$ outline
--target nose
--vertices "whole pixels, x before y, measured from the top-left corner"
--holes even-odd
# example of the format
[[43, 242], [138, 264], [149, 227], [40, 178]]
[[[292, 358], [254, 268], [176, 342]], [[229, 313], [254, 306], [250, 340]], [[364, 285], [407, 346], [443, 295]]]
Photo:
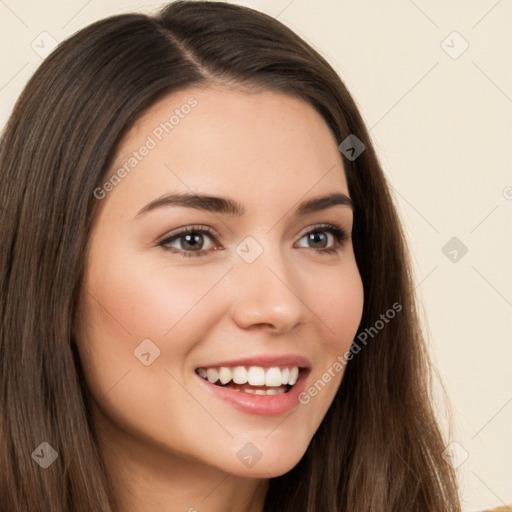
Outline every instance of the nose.
[[265, 328], [273, 332], [286, 332], [295, 328], [305, 320], [308, 309], [301, 295], [300, 280], [297, 273], [285, 259], [278, 249], [272, 251], [265, 249], [261, 255], [253, 263], [248, 263], [241, 258], [236, 261], [232, 274], [234, 293], [234, 298], [231, 311], [233, 319], [238, 326], [244, 329], [257, 328]]

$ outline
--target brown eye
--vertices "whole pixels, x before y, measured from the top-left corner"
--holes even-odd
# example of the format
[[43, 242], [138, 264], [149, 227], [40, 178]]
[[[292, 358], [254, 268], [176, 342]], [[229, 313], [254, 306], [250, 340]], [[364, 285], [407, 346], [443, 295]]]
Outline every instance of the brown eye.
[[204, 235], [200, 234], [188, 234], [180, 236], [178, 239], [182, 238], [181, 248], [185, 250], [201, 250], [205, 242]]
[[301, 240], [306, 240], [306, 246], [300, 244], [299, 247], [304, 247], [312, 249], [320, 253], [331, 253], [338, 252], [341, 248], [342, 242], [348, 239], [346, 231], [338, 227], [330, 225], [323, 226], [318, 226], [308, 232], [302, 236]]
[[329, 242], [329, 238], [327, 233], [319, 231], [315, 231], [310, 233], [307, 235], [309, 244], [312, 244], [312, 248], [325, 248]]
[[173, 234], [171, 234], [157, 244], [173, 252], [179, 253], [183, 256], [202, 256], [211, 250], [215, 248], [216, 237], [211, 231], [205, 228], [187, 228]]

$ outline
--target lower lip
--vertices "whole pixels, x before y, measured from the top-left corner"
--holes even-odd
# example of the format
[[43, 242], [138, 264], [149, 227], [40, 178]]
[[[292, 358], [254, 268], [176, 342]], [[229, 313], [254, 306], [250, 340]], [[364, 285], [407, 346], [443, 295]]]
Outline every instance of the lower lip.
[[215, 385], [199, 376], [198, 377], [206, 387], [207, 391], [230, 404], [240, 411], [250, 414], [262, 416], [277, 416], [286, 413], [290, 411], [299, 404], [299, 395], [304, 391], [306, 379], [310, 370], [301, 370], [301, 374], [293, 387], [288, 392], [276, 395], [255, 395]]

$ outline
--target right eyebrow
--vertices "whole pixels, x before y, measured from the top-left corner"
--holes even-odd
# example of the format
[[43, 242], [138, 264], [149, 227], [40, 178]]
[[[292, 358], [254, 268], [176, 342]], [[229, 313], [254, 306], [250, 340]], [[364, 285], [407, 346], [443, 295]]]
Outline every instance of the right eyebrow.
[[219, 197], [198, 194], [178, 193], [171, 193], [163, 196], [152, 201], [144, 207], [137, 213], [136, 217], [140, 216], [154, 209], [166, 206], [177, 206], [193, 208], [207, 211], [227, 214], [241, 216], [245, 213], [244, 207], [237, 202], [231, 199]]
[[[145, 206], [137, 213], [136, 217], [143, 215], [157, 208], [168, 206], [179, 206], [198, 209], [213, 212], [231, 215], [240, 216], [245, 215], [245, 210], [244, 206], [233, 199], [199, 194], [179, 193], [171, 193], [163, 196], [152, 201]], [[296, 210], [296, 214], [301, 216], [326, 209], [338, 205], [347, 206], [353, 210], [353, 202], [346, 194], [337, 192], [329, 195], [311, 199], [301, 203]]]

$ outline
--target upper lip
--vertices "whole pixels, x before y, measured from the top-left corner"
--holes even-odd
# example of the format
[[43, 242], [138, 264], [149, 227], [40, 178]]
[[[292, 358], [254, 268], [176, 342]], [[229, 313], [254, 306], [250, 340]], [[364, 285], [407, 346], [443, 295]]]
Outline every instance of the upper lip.
[[291, 367], [296, 366], [304, 368], [310, 368], [311, 364], [307, 358], [299, 355], [291, 354], [285, 355], [261, 355], [219, 362], [210, 363], [203, 365], [197, 367], [200, 368], [214, 368], [225, 367], [248, 366], [258, 366], [266, 368], [282, 366], [280, 367]]

